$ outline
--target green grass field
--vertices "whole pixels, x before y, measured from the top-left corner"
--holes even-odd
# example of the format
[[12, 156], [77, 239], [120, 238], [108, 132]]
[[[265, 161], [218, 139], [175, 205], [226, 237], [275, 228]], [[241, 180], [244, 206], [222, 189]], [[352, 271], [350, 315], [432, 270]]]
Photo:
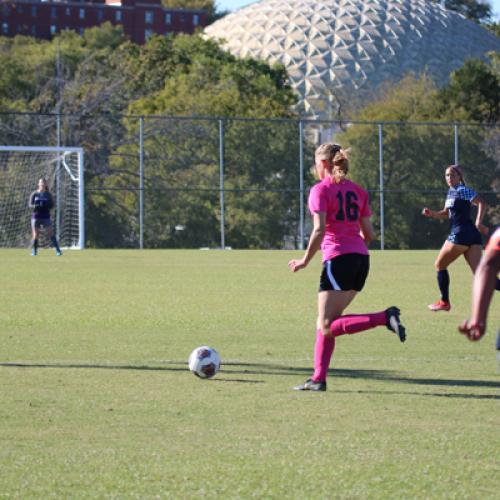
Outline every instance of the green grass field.
[[[0, 498], [291, 498], [295, 499], [498, 498], [500, 451], [500, 382], [494, 342], [500, 319], [500, 296], [495, 296], [491, 306], [489, 331], [480, 343], [470, 343], [456, 331], [457, 324], [469, 314], [471, 274], [463, 261], [450, 267], [452, 308], [451, 313], [428, 313], [426, 305], [438, 297], [433, 267], [436, 251], [372, 252], [372, 270], [365, 289], [349, 308], [349, 312], [377, 311], [392, 305], [400, 306], [409, 337], [404, 345], [384, 328], [338, 339], [326, 393], [300, 393], [290, 389], [311, 375], [317, 285], [321, 266], [318, 257], [306, 270], [294, 275], [287, 270], [287, 261], [302, 252], [268, 251], [74, 251], [57, 258], [47, 249], [32, 259], [27, 250], [0, 250]], [[203, 382], [186, 369], [191, 349], [206, 344], [213, 346], [222, 356], [223, 366], [216, 378]]]

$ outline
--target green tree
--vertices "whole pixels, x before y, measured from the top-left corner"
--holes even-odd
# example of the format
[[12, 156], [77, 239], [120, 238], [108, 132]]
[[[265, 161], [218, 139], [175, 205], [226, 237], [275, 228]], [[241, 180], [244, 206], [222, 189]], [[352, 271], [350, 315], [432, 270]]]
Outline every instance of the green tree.
[[[220, 242], [219, 153], [219, 118], [293, 117], [290, 109], [296, 98], [287, 83], [285, 69], [252, 60], [241, 60], [220, 49], [215, 42], [196, 36], [181, 35], [176, 37], [152, 37], [143, 47], [131, 49], [122, 66], [137, 97], [128, 108], [129, 115], [145, 116], [145, 201], [147, 245], [153, 247], [217, 246]], [[298, 188], [297, 166], [289, 175], [291, 161], [296, 165], [298, 155], [298, 127], [296, 123], [269, 123], [227, 119], [223, 123], [225, 127], [225, 187], [229, 190], [226, 196], [226, 244], [237, 247], [277, 247], [283, 244], [284, 237], [295, 234], [298, 215], [298, 195], [289, 195]], [[115, 207], [114, 214], [124, 227], [137, 227], [136, 193], [128, 191], [118, 192], [113, 189], [122, 186], [126, 177], [130, 185], [137, 185], [137, 180], [128, 175], [107, 176], [105, 183], [114, 190], [98, 195], [109, 198], [109, 205]], [[134, 146], [123, 145], [108, 167], [114, 172], [129, 171], [130, 158], [134, 156]], [[128, 132], [133, 137], [137, 132], [137, 124], [129, 121]], [[119, 243], [125, 246], [131, 242], [129, 238]], [[144, 84], [148, 91], [139, 95]], [[186, 118], [190, 116], [203, 116], [212, 118]]]
[[482, 61], [476, 60], [467, 60], [462, 67], [451, 74], [449, 85], [440, 90], [437, 99], [440, 105], [439, 114], [456, 120], [473, 121], [485, 123], [497, 123], [500, 118], [500, 78], [493, 70], [491, 66]]
[[500, 36], [500, 23], [498, 22], [493, 22], [485, 25], [488, 30], [489, 30], [497, 36]]
[[494, 52], [489, 54], [490, 58], [491, 66], [491, 70], [499, 79], [500, 77], [500, 52]]
[[[439, 92], [425, 76], [419, 79], [410, 76], [386, 92], [382, 99], [369, 105], [359, 114], [358, 119], [377, 123], [395, 121], [383, 125], [385, 243], [388, 248], [428, 248], [430, 242], [441, 243], [448, 229], [446, 224], [424, 220], [421, 215], [421, 209], [425, 206], [442, 207], [446, 188], [444, 181], [444, 169], [454, 159], [453, 126], [440, 122], [450, 121], [450, 117], [443, 114]], [[352, 147], [351, 163], [352, 177], [372, 192], [372, 205], [375, 223], [379, 225], [379, 149], [376, 125], [352, 125], [338, 139], [342, 144]], [[485, 148], [484, 129], [476, 127], [461, 131], [460, 140], [460, 162], [466, 166], [467, 179], [476, 190], [490, 190], [495, 176], [495, 162]], [[435, 121], [434, 125], [415, 124], [424, 121]]]
[[[482, 0], [444, 0], [444, 6], [448, 9], [458, 12], [466, 17], [479, 23], [487, 22], [491, 19], [492, 13], [491, 5], [488, 1]], [[433, 0], [433, 1], [441, 3], [441, 0]]]
[[227, 14], [227, 11], [221, 11], [217, 9], [216, 3], [212, 0], [161, 0], [164, 7], [174, 8], [189, 9], [198, 9], [203, 10], [207, 12], [207, 23], [210, 24], [221, 17]]

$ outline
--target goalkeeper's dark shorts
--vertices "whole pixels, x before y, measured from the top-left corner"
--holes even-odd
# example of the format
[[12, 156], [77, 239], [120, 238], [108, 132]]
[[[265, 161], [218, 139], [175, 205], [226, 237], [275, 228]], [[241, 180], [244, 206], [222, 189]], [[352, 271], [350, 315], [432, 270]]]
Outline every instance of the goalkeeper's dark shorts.
[[31, 221], [31, 225], [32, 229], [48, 228], [53, 226], [50, 218], [38, 219], [32, 218]]

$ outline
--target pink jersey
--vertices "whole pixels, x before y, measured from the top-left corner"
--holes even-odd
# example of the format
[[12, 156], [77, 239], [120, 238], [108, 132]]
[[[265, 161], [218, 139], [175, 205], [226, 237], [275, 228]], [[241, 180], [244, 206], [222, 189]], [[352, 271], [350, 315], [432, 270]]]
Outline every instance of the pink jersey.
[[321, 246], [324, 262], [342, 254], [355, 253], [368, 255], [368, 249], [360, 233], [360, 219], [371, 215], [368, 200], [368, 193], [358, 185], [349, 180], [345, 180], [339, 184], [333, 182], [328, 177], [312, 187], [309, 196], [308, 206], [311, 213], [326, 212], [326, 231]]

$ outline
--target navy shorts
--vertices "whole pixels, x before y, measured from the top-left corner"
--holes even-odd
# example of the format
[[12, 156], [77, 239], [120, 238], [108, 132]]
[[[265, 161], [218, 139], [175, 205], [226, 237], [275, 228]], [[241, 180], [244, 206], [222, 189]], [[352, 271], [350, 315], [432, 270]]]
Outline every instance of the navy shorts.
[[365, 255], [352, 253], [338, 256], [328, 261], [324, 262], [323, 269], [320, 279], [319, 291], [330, 291], [332, 290], [345, 291], [353, 290], [358, 291], [362, 290], [369, 272], [369, 256]]
[[449, 236], [448, 236], [447, 240], [454, 244], [459, 245], [467, 246], [478, 245], [482, 245], [482, 238], [480, 233], [475, 226], [471, 224], [466, 226], [460, 226], [459, 228], [453, 229]]
[[51, 227], [52, 225], [51, 219], [31, 219], [31, 225], [32, 229], [36, 229], [45, 228]]

